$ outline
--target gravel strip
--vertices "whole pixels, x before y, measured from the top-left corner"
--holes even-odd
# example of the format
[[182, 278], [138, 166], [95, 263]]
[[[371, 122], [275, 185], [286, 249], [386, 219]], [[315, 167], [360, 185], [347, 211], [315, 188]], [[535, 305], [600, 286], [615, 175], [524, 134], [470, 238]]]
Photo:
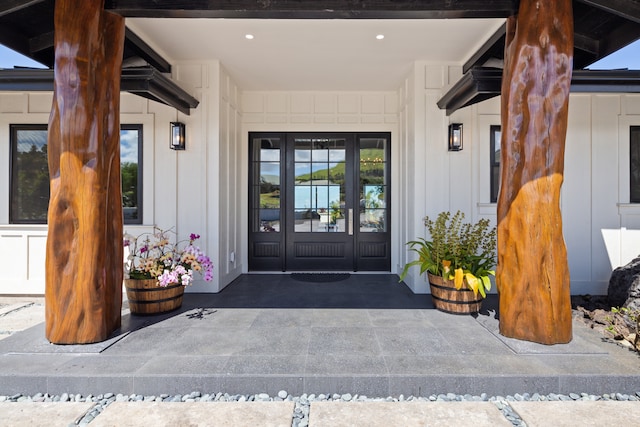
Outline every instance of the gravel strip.
[[96, 403], [93, 407], [75, 421], [75, 425], [86, 426], [110, 404], [114, 402], [195, 402], [268, 401], [291, 401], [295, 402], [292, 427], [308, 427], [310, 404], [317, 401], [370, 402], [408, 402], [412, 401], [429, 402], [453, 402], [457, 401], [474, 402], [488, 401], [493, 403], [514, 426], [526, 427], [525, 423], [508, 403], [515, 401], [625, 401], [640, 401], [640, 390], [633, 394], [614, 393], [599, 395], [591, 395], [586, 393], [554, 394], [541, 395], [537, 393], [531, 395], [527, 393], [503, 396], [488, 396], [484, 393], [479, 396], [473, 396], [468, 394], [462, 395], [452, 393], [417, 397], [401, 395], [397, 397], [375, 398], [350, 393], [340, 394], [304, 394], [300, 396], [292, 396], [282, 389], [276, 396], [271, 396], [265, 393], [250, 395], [232, 395], [225, 393], [202, 394], [201, 392], [193, 392], [183, 395], [173, 395], [165, 394], [144, 396], [134, 394], [128, 395], [108, 393], [95, 396], [91, 395], [72, 394], [52, 395], [39, 393], [32, 396], [27, 396], [20, 394], [9, 396], [0, 395], [0, 402], [91, 402]]

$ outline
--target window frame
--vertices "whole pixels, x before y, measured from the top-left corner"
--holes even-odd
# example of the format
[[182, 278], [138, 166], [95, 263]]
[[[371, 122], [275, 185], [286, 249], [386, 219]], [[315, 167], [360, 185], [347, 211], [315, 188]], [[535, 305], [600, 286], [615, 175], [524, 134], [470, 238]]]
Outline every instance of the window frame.
[[[14, 199], [15, 188], [14, 187], [17, 180], [15, 167], [17, 160], [17, 135], [19, 131], [28, 130], [43, 130], [48, 132], [48, 125], [37, 123], [13, 123], [9, 125], [9, 172], [8, 223], [14, 225], [48, 225], [47, 218], [43, 221], [37, 220], [29, 220], [15, 217], [12, 207]], [[138, 218], [131, 220], [127, 220], [123, 218], [123, 225], [139, 225], [143, 224], [143, 199], [144, 195], [143, 182], [143, 131], [144, 125], [141, 123], [128, 123], [120, 125], [120, 131], [127, 130], [136, 130], [138, 133], [138, 172], [137, 176], [138, 196]]]
[[12, 208], [16, 191], [15, 184], [18, 180], [16, 175], [17, 153], [18, 155], [17, 144], [18, 132], [23, 131], [44, 131], [48, 132], [48, 125], [44, 124], [9, 124], [9, 131], [10, 135], [9, 140], [9, 219], [9, 224], [14, 224], [23, 225], [27, 224], [32, 225], [36, 225], [47, 224], [47, 220], [32, 220], [21, 218], [15, 218], [14, 210]]
[[[144, 195], [143, 186], [143, 124], [128, 124], [120, 124], [120, 133], [124, 130], [136, 130], [138, 133], [138, 162], [137, 185], [138, 190], [137, 199], [138, 217], [133, 220], [127, 220], [123, 215], [123, 224], [128, 225], [139, 225], [143, 224], [143, 199]], [[121, 169], [122, 165], [120, 165]]]
[[[631, 125], [629, 128], [629, 203], [634, 204], [640, 204], [640, 180], [634, 183], [633, 176], [632, 172], [634, 159], [633, 157], [634, 145], [638, 145], [635, 148], [638, 153], [638, 158], [634, 160], [640, 164], [640, 126]], [[638, 193], [634, 196], [634, 193]], [[634, 138], [634, 134], [636, 134]]]
[[[497, 203], [500, 187], [500, 158], [496, 159], [496, 137], [499, 132], [501, 135], [501, 125], [490, 125], [490, 141], [489, 164], [489, 169], [490, 191], [489, 197], [490, 203]], [[497, 174], [498, 182], [495, 182], [494, 178], [495, 168], [499, 169]]]

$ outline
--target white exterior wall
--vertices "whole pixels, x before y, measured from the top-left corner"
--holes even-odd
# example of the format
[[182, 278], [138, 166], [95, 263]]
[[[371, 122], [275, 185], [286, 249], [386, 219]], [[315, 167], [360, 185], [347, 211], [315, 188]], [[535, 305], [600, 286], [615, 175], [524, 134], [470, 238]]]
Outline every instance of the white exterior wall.
[[[612, 270], [640, 255], [640, 204], [629, 204], [629, 126], [640, 126], [640, 94], [571, 94], [565, 161], [565, 179], [561, 195], [564, 234], [568, 252], [572, 294], [605, 294]], [[435, 107], [435, 103], [445, 92], [447, 86], [459, 78], [460, 68], [417, 63], [399, 91], [400, 155], [403, 167], [400, 176], [402, 212], [394, 214], [400, 216], [400, 239], [393, 244], [401, 246], [396, 268], [399, 273], [403, 265], [416, 258], [402, 247], [403, 243], [425, 235], [422, 219], [426, 214], [434, 218], [442, 210], [464, 211], [468, 220], [487, 218], [496, 224], [496, 203], [490, 203], [490, 125], [500, 125], [500, 97], [495, 98], [457, 111], [449, 117]], [[447, 152], [447, 127], [448, 123], [463, 123], [464, 149], [459, 152]], [[418, 270], [413, 268], [405, 281], [415, 293], [429, 292], [425, 276], [418, 276]]]
[[0, 189], [0, 268], [2, 272], [0, 276], [0, 294], [42, 294], [44, 290], [44, 261], [47, 230], [46, 226], [32, 225], [13, 226], [9, 225], [9, 205], [10, 150], [9, 141], [10, 133], [9, 124], [47, 124], [52, 103], [52, 98], [51, 94], [0, 93], [0, 154]]
[[[401, 211], [393, 213], [402, 215], [400, 239], [393, 239], [393, 244], [401, 252], [396, 267], [398, 274], [406, 263], [415, 259], [413, 252], [408, 252], [404, 242], [425, 236], [423, 218], [427, 215], [434, 218], [440, 211], [460, 209], [469, 213], [472, 199], [471, 160], [472, 150], [468, 150], [467, 141], [472, 134], [466, 126], [463, 127], [465, 146], [463, 151], [455, 153], [448, 152], [447, 139], [447, 127], [450, 122], [463, 122], [462, 118], [470, 119], [469, 112], [462, 111], [450, 118], [435, 105], [444, 92], [444, 87], [457, 80], [460, 75], [460, 67], [453, 67], [417, 62], [399, 91], [401, 95], [399, 114], [401, 123], [406, 124], [406, 130], [399, 141], [402, 153], [401, 204]], [[412, 268], [404, 280], [415, 293], [429, 293], [429, 285], [425, 275], [420, 276], [418, 268]]]
[[[640, 254], [640, 204], [629, 204], [629, 126], [640, 126], [640, 96], [631, 94], [571, 94], [570, 100], [568, 129], [566, 143], [564, 181], [561, 194], [561, 208], [563, 216], [563, 230], [568, 253], [572, 294], [606, 294], [611, 272], [617, 267], [626, 264]], [[461, 185], [456, 181], [460, 170], [451, 163], [448, 171], [450, 178], [450, 210], [462, 209], [471, 219], [488, 218], [496, 224], [496, 204], [489, 203], [490, 187], [489, 153], [490, 147], [490, 125], [500, 125], [500, 97], [460, 110], [450, 117], [450, 122], [464, 123], [464, 149], [462, 153], [449, 153], [450, 160], [471, 168], [471, 174]], [[471, 163], [458, 156], [470, 149]], [[472, 184], [468, 193], [464, 182]]]
[[[121, 93], [121, 124], [143, 124], [143, 225], [124, 225], [125, 231], [135, 235], [153, 230], [154, 225], [163, 229], [174, 228], [181, 240], [193, 232], [201, 235], [200, 245], [214, 261], [214, 279], [211, 283], [198, 280], [186, 292], [217, 292], [240, 274], [240, 266], [230, 262], [228, 254], [241, 246], [242, 225], [237, 218], [241, 203], [238, 186], [241, 176], [236, 166], [238, 161], [240, 114], [238, 107], [238, 89], [218, 62], [202, 64], [179, 64], [174, 67], [174, 78], [200, 101], [200, 105], [187, 116], [170, 107], [131, 94]], [[52, 100], [52, 93], [26, 93], [8, 92], [0, 94], [0, 148], [6, 155], [0, 158], [0, 266], [3, 270], [0, 280], [0, 294], [44, 294], [45, 245], [47, 232], [46, 225], [9, 225], [9, 124], [47, 124]], [[186, 151], [174, 151], [169, 148], [169, 124], [172, 120], [186, 123]]]
[[[33, 93], [9, 92], [0, 94], [0, 151], [7, 154], [0, 157], [0, 266], [3, 272], [0, 276], [0, 294], [44, 294], [46, 240], [47, 232], [47, 225], [9, 225], [9, 190], [10, 164], [9, 128], [11, 124], [47, 124], [52, 103], [52, 93]], [[144, 224], [169, 224], [175, 222], [176, 210], [157, 208], [155, 201], [160, 199], [155, 191], [160, 191], [163, 199], [174, 201], [173, 179], [169, 182], [164, 181], [167, 169], [175, 176], [175, 154], [168, 149], [169, 139], [168, 123], [171, 109], [133, 95], [123, 94], [121, 98], [121, 124], [143, 124], [143, 195], [142, 208]], [[147, 231], [150, 227], [128, 227], [124, 228], [136, 233]], [[163, 141], [167, 149], [165, 153], [158, 148]], [[157, 175], [156, 170], [162, 170], [166, 172]], [[167, 124], [162, 126], [157, 123]]]
[[174, 66], [174, 78], [188, 91], [200, 101], [199, 107], [191, 110], [191, 115], [178, 117], [187, 127], [186, 151], [178, 152], [178, 170], [176, 175], [168, 174], [167, 179], [177, 179], [178, 196], [177, 201], [177, 228], [186, 236], [193, 232], [202, 235], [201, 246], [214, 262], [214, 278], [212, 282], [197, 281], [186, 291], [197, 292], [218, 292], [241, 274], [242, 265], [235, 254], [242, 246], [241, 240], [243, 223], [239, 219], [239, 213], [242, 208], [242, 200], [237, 196], [243, 192], [239, 167], [241, 113], [238, 102], [240, 90], [218, 61], [203, 63], [180, 63]]
[[219, 166], [217, 179], [220, 185], [218, 198], [212, 196], [212, 200], [220, 200], [220, 207], [216, 210], [212, 204], [210, 209], [219, 214], [218, 227], [219, 242], [218, 269], [221, 289], [241, 274], [243, 267], [241, 253], [246, 241], [243, 235], [246, 222], [242, 222], [242, 213], [246, 211], [245, 198], [241, 197], [245, 188], [242, 171], [243, 167], [242, 156], [244, 139], [241, 132], [242, 116], [239, 105], [240, 90], [223, 68], [220, 68], [219, 89], [219, 115], [220, 119], [219, 136]]
[[[291, 131], [392, 132], [392, 265], [396, 273], [412, 258], [404, 243], [424, 234], [423, 217], [445, 210], [463, 210], [469, 219], [489, 218], [496, 223], [496, 205], [489, 203], [489, 126], [501, 124], [499, 97], [460, 110], [448, 117], [434, 105], [450, 84], [459, 78], [460, 68], [417, 62], [397, 92], [242, 92], [218, 61], [203, 63], [186, 63], [174, 65], [174, 78], [201, 102], [188, 117], [169, 107], [127, 93], [121, 96], [121, 123], [143, 123], [143, 226], [124, 226], [131, 234], [149, 230], [155, 225], [164, 228], [174, 227], [181, 237], [193, 232], [202, 234], [201, 244], [214, 261], [215, 275], [213, 283], [197, 282], [188, 292], [217, 292], [247, 269], [248, 131]], [[610, 272], [640, 254], [640, 205], [629, 204], [629, 125], [640, 125], [640, 95], [596, 94], [573, 94], [570, 101], [564, 183], [561, 200], [573, 293], [605, 294]], [[0, 151], [7, 154], [0, 157], [0, 269], [0, 294], [42, 294], [44, 290], [44, 267], [46, 226], [9, 225], [9, 124], [48, 123], [51, 93], [0, 92]], [[187, 123], [187, 151], [169, 150], [169, 122], [178, 120]], [[463, 123], [464, 151], [447, 152], [447, 124]], [[428, 293], [427, 281], [414, 270], [405, 280], [415, 293]]]

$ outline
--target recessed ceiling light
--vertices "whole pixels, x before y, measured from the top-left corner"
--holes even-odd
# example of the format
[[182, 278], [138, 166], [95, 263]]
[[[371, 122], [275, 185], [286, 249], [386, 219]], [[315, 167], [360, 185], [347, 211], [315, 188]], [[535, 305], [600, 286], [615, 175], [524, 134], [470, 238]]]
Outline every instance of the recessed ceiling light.
[[380, 40], [384, 39], [385, 36], [382, 34], [378, 34], [376, 37], [376, 39]]
[[251, 34], [246, 34], [245, 37], [246, 39], [250, 40], [254, 39], [254, 36]]

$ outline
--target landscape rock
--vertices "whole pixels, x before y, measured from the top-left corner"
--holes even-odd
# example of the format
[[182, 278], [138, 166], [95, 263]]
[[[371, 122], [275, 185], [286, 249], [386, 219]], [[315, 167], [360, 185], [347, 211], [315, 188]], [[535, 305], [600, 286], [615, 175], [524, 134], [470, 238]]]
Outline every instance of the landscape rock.
[[640, 258], [639, 256], [626, 265], [616, 268], [612, 273], [610, 280], [607, 294], [609, 303], [613, 307], [626, 307], [632, 310], [640, 309]]

